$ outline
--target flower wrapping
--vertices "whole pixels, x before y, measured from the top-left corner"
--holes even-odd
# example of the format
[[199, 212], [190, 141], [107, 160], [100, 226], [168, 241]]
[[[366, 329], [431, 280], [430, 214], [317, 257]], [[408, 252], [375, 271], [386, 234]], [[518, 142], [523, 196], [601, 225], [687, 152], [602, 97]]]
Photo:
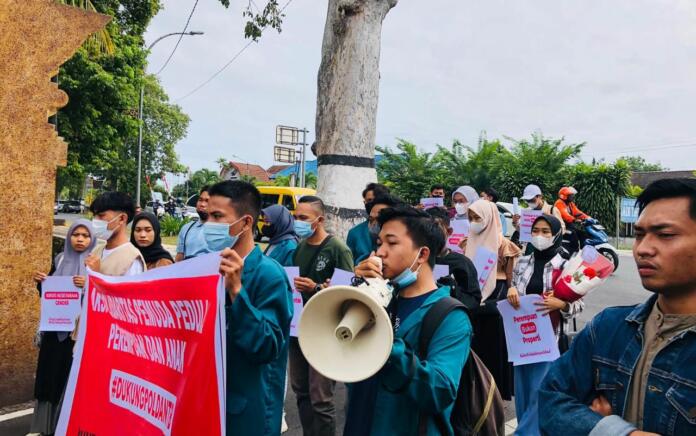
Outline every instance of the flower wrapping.
[[583, 250], [572, 257], [565, 265], [562, 272], [554, 284], [554, 296], [568, 302], [573, 302], [585, 296], [604, 282], [614, 270], [613, 263], [607, 259], [591, 246], [586, 246]]

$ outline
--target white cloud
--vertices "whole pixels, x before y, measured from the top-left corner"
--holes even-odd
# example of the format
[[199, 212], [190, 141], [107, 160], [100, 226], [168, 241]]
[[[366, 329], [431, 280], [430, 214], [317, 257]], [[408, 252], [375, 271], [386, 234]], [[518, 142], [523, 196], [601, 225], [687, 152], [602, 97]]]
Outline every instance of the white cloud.
[[[392, 146], [395, 136], [411, 140], [424, 149], [433, 150], [436, 143], [449, 144], [454, 137], [473, 145], [483, 129], [491, 138], [506, 135], [523, 138], [538, 128], [548, 135], [563, 135], [570, 141], [588, 141], [585, 157], [616, 159], [620, 149], [633, 149], [677, 143], [696, 143], [696, 30], [696, 3], [688, 0], [536, 1], [401, 1], [389, 14], [384, 24], [377, 143]], [[188, 137], [176, 146], [183, 162], [193, 168], [214, 167], [215, 158], [236, 154], [252, 162], [271, 165], [275, 124], [293, 124], [314, 130], [317, 73], [326, 11], [325, 2], [294, 0], [288, 8], [282, 34], [267, 32], [258, 44], [253, 44], [213, 82], [180, 103], [192, 119]], [[211, 75], [245, 45], [240, 8], [227, 10], [215, 0], [200, 1], [189, 29], [206, 31], [206, 36], [185, 37], [170, 65], [162, 74], [162, 81], [171, 98], [181, 97]], [[181, 30], [193, 2], [165, 1], [165, 8], [153, 21], [147, 35], [148, 43], [163, 33]], [[675, 169], [696, 169], [696, 146], [640, 152], [644, 157]], [[155, 72], [167, 57], [177, 38], [159, 43], [149, 60]]]

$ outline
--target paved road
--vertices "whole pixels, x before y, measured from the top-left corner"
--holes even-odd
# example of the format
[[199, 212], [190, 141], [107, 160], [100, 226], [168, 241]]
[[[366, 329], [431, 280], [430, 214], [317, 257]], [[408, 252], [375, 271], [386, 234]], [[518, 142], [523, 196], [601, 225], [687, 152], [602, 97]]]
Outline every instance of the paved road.
[[[620, 269], [607, 282], [602, 288], [597, 290], [586, 298], [586, 308], [579, 318], [577, 327], [581, 329], [593, 316], [606, 307], [618, 305], [631, 305], [644, 301], [651, 294], [641, 287], [636, 267], [631, 257], [622, 254]], [[0, 414], [0, 435], [13, 436], [25, 435], [28, 431], [30, 419], [30, 415], [3, 422]], [[291, 436], [301, 436], [302, 434], [294, 396], [290, 390], [286, 401], [287, 421], [290, 430], [284, 435]], [[344, 423], [345, 389], [343, 385], [338, 385], [336, 395], [338, 423], [337, 428], [341, 429]], [[509, 402], [506, 412], [506, 420], [514, 418], [514, 407]]]

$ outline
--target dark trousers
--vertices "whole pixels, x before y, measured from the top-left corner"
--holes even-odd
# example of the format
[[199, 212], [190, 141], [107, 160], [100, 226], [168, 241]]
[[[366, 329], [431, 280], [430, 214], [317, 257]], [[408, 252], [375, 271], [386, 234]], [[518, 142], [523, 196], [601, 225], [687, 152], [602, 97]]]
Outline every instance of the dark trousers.
[[335, 405], [333, 399], [336, 382], [323, 376], [311, 367], [302, 353], [297, 338], [291, 338], [289, 349], [289, 362], [290, 384], [296, 396], [299, 414], [304, 436], [335, 436], [336, 432]]

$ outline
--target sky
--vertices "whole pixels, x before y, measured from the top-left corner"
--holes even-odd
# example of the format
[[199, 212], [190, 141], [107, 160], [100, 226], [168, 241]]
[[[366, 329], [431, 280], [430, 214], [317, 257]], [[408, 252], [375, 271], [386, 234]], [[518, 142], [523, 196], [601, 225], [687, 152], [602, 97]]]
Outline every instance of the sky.
[[[385, 19], [382, 34], [380, 94], [376, 144], [393, 147], [401, 137], [428, 151], [436, 151], [436, 145], [450, 146], [454, 138], [474, 147], [483, 130], [489, 139], [508, 137], [522, 139], [537, 131], [552, 137], [565, 137], [568, 143], [587, 142], [582, 158], [614, 160], [622, 154], [638, 155], [674, 170], [696, 170], [696, 2], [689, 0], [516, 0], [427, 0], [401, 0]], [[228, 10], [216, 0], [200, 0], [187, 29], [206, 32], [201, 36], [185, 36], [167, 67], [158, 75], [167, 93], [191, 118], [187, 136], [175, 146], [181, 161], [194, 171], [201, 168], [217, 169], [217, 158], [272, 166], [276, 124], [308, 128], [310, 144], [314, 139], [317, 79], [327, 3], [319, 0], [290, 0], [281, 34], [268, 30], [258, 43], [253, 43], [213, 80], [188, 96], [244, 48], [242, 7], [248, 2], [232, 0]], [[163, 0], [163, 8], [151, 23], [145, 36], [148, 45], [161, 35], [182, 30], [196, 0]], [[158, 72], [178, 40], [173, 36], [156, 44], [149, 57], [149, 73]]]

